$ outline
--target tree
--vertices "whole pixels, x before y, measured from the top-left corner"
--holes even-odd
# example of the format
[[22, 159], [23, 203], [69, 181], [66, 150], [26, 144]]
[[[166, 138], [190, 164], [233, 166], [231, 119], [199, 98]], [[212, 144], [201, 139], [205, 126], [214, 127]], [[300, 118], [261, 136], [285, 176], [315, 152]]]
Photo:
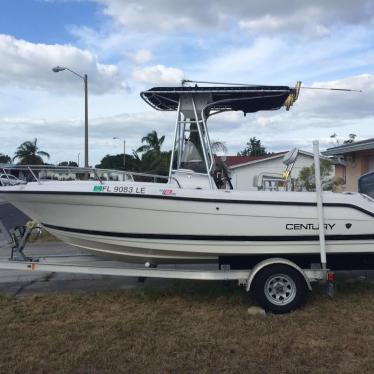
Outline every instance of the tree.
[[78, 167], [78, 164], [74, 161], [65, 161], [61, 162], [57, 165], [60, 166], [65, 166]]
[[[323, 190], [331, 191], [335, 191], [338, 186], [344, 183], [344, 181], [331, 176], [333, 169], [333, 165], [331, 161], [323, 158], [320, 162], [321, 182]], [[295, 183], [295, 190], [302, 191], [316, 191], [315, 178], [315, 167], [314, 162], [311, 166], [302, 168], [297, 179]]]
[[[171, 151], [163, 152], [160, 150], [165, 139], [165, 136], [158, 137], [157, 131], [152, 131], [141, 139], [142, 144], [146, 142], [130, 155], [126, 154], [126, 170], [136, 172], [153, 174], [168, 175], [169, 164], [170, 164]], [[119, 170], [123, 169], [123, 154], [119, 154], [117, 155], [106, 155], [96, 167], [99, 168]]]
[[[123, 170], [123, 154], [111, 155], [107, 154], [101, 161], [100, 164], [96, 165], [96, 168], [110, 169], [115, 170]], [[135, 171], [134, 166], [135, 165], [134, 156], [126, 154], [126, 170], [131, 171]]]
[[356, 137], [358, 136], [355, 134], [349, 134], [348, 137], [348, 139], [344, 140], [343, 144], [349, 144], [354, 142]]
[[165, 175], [168, 173], [168, 168], [170, 160], [171, 152], [162, 152], [161, 149], [163, 143], [165, 139], [165, 136], [161, 136], [159, 139], [157, 132], [154, 130], [141, 139], [141, 143], [148, 143], [141, 146], [135, 151], [133, 153], [134, 162], [134, 166], [133, 170], [144, 173], [160, 174]]
[[357, 135], [352, 133], [348, 135], [348, 139], [341, 141], [341, 139], [339, 139], [337, 134], [335, 133], [329, 136], [331, 137], [329, 138], [333, 139], [337, 146], [339, 146], [341, 144], [350, 144], [354, 142], [357, 136]]
[[158, 168], [157, 174], [163, 175], [167, 175], [169, 174], [169, 170], [171, 159], [171, 149], [170, 151], [162, 152], [161, 151], [160, 158], [160, 162]]
[[155, 156], [155, 152], [149, 151], [140, 155], [136, 152], [133, 152], [134, 162], [134, 167], [133, 171], [142, 173], [157, 174], [158, 174], [159, 166], [160, 166], [161, 158], [157, 156]]
[[141, 139], [141, 143], [147, 143], [147, 144], [140, 146], [136, 151], [136, 153], [142, 153], [153, 152], [157, 155], [159, 155], [161, 151], [161, 147], [165, 139], [165, 136], [158, 137], [157, 131], [153, 130], [153, 131], [149, 133]]
[[330, 138], [333, 139], [334, 142], [338, 145], [339, 145], [339, 141], [337, 133], [332, 133], [334, 134], [330, 135]]
[[[132, 155], [126, 154], [126, 170], [129, 171], [144, 173], [150, 173], [154, 174], [167, 175], [170, 163], [171, 151], [165, 152], [161, 152], [157, 158], [154, 153], [150, 152], [139, 154], [134, 151]], [[117, 155], [107, 155], [101, 160], [100, 164], [96, 165], [97, 168], [119, 170], [123, 170], [123, 154], [119, 154]]]
[[17, 149], [13, 158], [13, 162], [15, 159], [19, 159], [19, 164], [24, 165], [44, 165], [43, 157], [49, 158], [50, 156], [46, 151], [40, 151], [37, 145], [37, 137], [32, 141], [26, 141], [21, 144]]
[[260, 139], [256, 139], [256, 137], [252, 137], [247, 143], [247, 147], [243, 150], [237, 153], [238, 156], [262, 156], [268, 154], [264, 146], [262, 146], [261, 141]]
[[7, 164], [11, 163], [12, 160], [11, 159], [9, 156], [4, 154], [0, 153], [0, 164], [3, 163], [3, 164]]

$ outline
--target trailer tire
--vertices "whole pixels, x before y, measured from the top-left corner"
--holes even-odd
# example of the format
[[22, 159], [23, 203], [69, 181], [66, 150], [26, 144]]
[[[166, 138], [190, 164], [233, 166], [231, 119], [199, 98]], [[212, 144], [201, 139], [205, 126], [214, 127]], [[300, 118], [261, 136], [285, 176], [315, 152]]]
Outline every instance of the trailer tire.
[[307, 285], [303, 275], [296, 269], [290, 266], [282, 264], [276, 264], [274, 265], [270, 265], [261, 270], [254, 279], [251, 289], [257, 302], [267, 311], [277, 314], [287, 313], [300, 307], [305, 301], [307, 293]]

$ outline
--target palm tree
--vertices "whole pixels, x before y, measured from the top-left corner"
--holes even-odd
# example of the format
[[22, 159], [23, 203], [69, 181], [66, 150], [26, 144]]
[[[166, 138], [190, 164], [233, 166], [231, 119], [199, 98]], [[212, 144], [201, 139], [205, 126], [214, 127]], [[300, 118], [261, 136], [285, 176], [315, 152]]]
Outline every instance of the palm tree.
[[32, 141], [25, 141], [18, 147], [13, 160], [18, 159], [20, 160], [19, 164], [24, 165], [40, 165], [44, 164], [42, 156], [49, 158], [51, 156], [46, 152], [40, 151], [37, 145], [37, 137]]
[[153, 157], [154, 153], [153, 152], [149, 152], [142, 154], [140, 158], [138, 152], [133, 152], [134, 162], [134, 171], [139, 172], [153, 174], [158, 174], [158, 170], [161, 162], [161, 158], [159, 157]]
[[150, 152], [154, 153], [158, 156], [161, 152], [161, 147], [165, 139], [165, 136], [158, 137], [157, 131], [153, 130], [153, 131], [149, 133], [141, 139], [142, 144], [143, 143], [148, 143], [144, 145], [143, 145], [136, 150], [137, 153], [145, 153]]

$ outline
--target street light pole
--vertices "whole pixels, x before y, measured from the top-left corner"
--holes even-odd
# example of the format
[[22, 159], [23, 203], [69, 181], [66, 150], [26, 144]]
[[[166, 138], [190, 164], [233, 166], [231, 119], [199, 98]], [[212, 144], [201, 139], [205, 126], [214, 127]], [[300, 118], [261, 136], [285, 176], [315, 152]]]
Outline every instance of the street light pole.
[[[126, 169], [126, 141], [127, 140], [123, 139], [123, 167], [125, 171]], [[120, 140], [121, 140], [121, 139], [117, 137], [113, 137], [113, 139]]]
[[52, 69], [53, 72], [57, 73], [66, 70], [70, 71], [73, 74], [80, 78], [84, 81], [85, 101], [85, 129], [84, 156], [85, 156], [84, 161], [84, 167], [87, 168], [89, 167], [89, 163], [88, 142], [88, 78], [87, 74], [81, 75], [77, 73], [69, 68], [65, 67], [57, 66]]
[[126, 142], [124, 138], [123, 142], [124, 146], [124, 151], [123, 162], [124, 170], [126, 170], [126, 152], [125, 154], [126, 150]]
[[89, 163], [88, 158], [89, 160], [88, 149], [88, 83], [87, 74], [85, 74], [84, 77], [85, 98], [85, 168], [87, 168], [89, 167]]

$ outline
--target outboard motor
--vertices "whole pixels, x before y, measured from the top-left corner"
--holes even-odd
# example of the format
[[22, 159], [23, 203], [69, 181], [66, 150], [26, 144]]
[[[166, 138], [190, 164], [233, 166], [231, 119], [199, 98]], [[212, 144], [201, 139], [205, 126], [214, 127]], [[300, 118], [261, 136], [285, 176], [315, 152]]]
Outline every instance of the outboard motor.
[[365, 174], [359, 178], [358, 183], [358, 190], [359, 192], [369, 196], [374, 199], [374, 171], [372, 171], [366, 174]]

